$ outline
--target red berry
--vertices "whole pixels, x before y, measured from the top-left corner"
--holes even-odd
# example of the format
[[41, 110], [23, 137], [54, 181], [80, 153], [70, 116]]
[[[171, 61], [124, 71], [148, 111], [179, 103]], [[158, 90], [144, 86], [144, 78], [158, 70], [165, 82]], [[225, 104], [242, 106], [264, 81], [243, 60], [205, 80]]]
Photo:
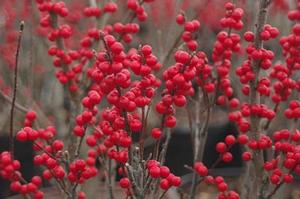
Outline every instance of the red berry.
[[35, 140], [39, 137], [39, 133], [38, 132], [34, 130], [29, 127], [25, 127], [23, 130], [27, 132], [28, 140], [34, 141]]
[[199, 175], [202, 176], [207, 176], [208, 174], [208, 170], [205, 166], [205, 164], [204, 166], [201, 162], [197, 162], [194, 164], [194, 168]]
[[10, 184], [10, 189], [14, 192], [18, 192], [21, 188], [21, 183], [19, 181], [15, 181]]
[[236, 98], [234, 98], [230, 100], [229, 104], [231, 108], [237, 108], [239, 105], [239, 100]]
[[28, 140], [28, 133], [23, 130], [19, 131], [16, 135], [16, 139], [21, 142], [24, 142]]
[[221, 142], [217, 143], [216, 147], [216, 151], [220, 153], [225, 153], [227, 151], [227, 147], [225, 143], [224, 142]]
[[160, 177], [160, 168], [156, 166], [154, 166], [150, 168], [149, 171], [149, 175], [154, 178], [156, 178]]
[[142, 52], [144, 56], [149, 56], [152, 52], [152, 47], [148, 45], [144, 45], [141, 49], [141, 53]]
[[260, 38], [263, 40], [269, 40], [271, 36], [269, 32], [267, 31], [262, 31], [260, 34]]
[[236, 138], [232, 135], [228, 135], [227, 137], [226, 135], [225, 142], [226, 144], [230, 146], [234, 144], [236, 140]]
[[160, 188], [164, 190], [168, 190], [170, 186], [170, 184], [168, 180], [166, 179], [162, 179], [160, 182]]
[[293, 33], [298, 36], [299, 34], [300, 36], [300, 25], [299, 24], [295, 24], [297, 25], [294, 25], [293, 29]]
[[34, 121], [36, 118], [36, 112], [32, 111], [30, 111], [26, 113], [26, 118], [31, 121]]
[[217, 104], [220, 105], [224, 105], [226, 102], [226, 97], [222, 95], [223, 96], [219, 96], [217, 99]]
[[252, 156], [250, 152], [244, 152], [242, 155], [242, 159], [245, 161], [247, 161], [251, 160]]
[[270, 180], [272, 184], [278, 184], [280, 181], [280, 177], [277, 175], [271, 175]]
[[52, 144], [53, 149], [57, 151], [62, 150], [64, 146], [63, 142], [59, 140], [55, 140]]
[[74, 135], [81, 137], [83, 137], [85, 133], [85, 129], [81, 126], [78, 126], [78, 125], [74, 127], [73, 131]]
[[206, 176], [204, 180], [205, 180], [205, 183], [210, 184], [214, 184], [215, 180], [214, 179], [212, 176]]
[[161, 138], [162, 134], [161, 130], [158, 128], [154, 128], [153, 130], [152, 128], [151, 135], [154, 139], [158, 139]]
[[31, 182], [35, 184], [36, 186], [40, 186], [42, 182], [42, 181], [41, 177], [37, 176], [33, 176], [35, 177], [32, 177]]
[[187, 52], [179, 50], [179, 52], [178, 50], [175, 54], [175, 58], [176, 62], [183, 63], [181, 64], [185, 64], [190, 60], [190, 56]]
[[182, 25], [185, 23], [185, 16], [184, 18], [183, 14], [180, 14], [176, 16], [176, 20], [177, 24]]
[[228, 189], [228, 185], [224, 182], [220, 183], [217, 185], [217, 187], [220, 192], [224, 192]]
[[213, 83], [209, 83], [205, 85], [204, 88], [207, 93], [210, 93], [214, 92], [215, 89], [215, 85]]
[[43, 199], [44, 197], [44, 193], [42, 191], [38, 191], [34, 193], [34, 199]]
[[240, 135], [238, 138], [238, 142], [241, 144], [247, 144], [247, 143], [249, 140], [248, 136], [246, 135]]
[[185, 30], [186, 31], [190, 32], [194, 32], [195, 30], [194, 24], [191, 22], [186, 22], [184, 26]]
[[176, 118], [173, 116], [170, 115], [166, 117], [165, 120], [165, 125], [169, 128], [173, 128], [176, 124]]
[[171, 184], [176, 187], [179, 187], [181, 184], [181, 178], [177, 176], [173, 176], [171, 179]]
[[293, 182], [294, 178], [291, 174], [284, 174], [283, 179], [285, 183], [289, 183]]
[[86, 194], [82, 191], [79, 191], [78, 195], [78, 199], [85, 199], [86, 198]]
[[225, 7], [226, 10], [233, 10], [235, 6], [233, 3], [229, 2], [227, 2], [224, 7]]
[[231, 153], [229, 152], [225, 152], [222, 156], [222, 160], [227, 163], [232, 161], [233, 157]]
[[175, 95], [173, 99], [174, 99], [174, 104], [179, 107], [182, 107], [186, 105], [186, 99], [184, 95]]
[[28, 191], [31, 192], [36, 192], [38, 189], [36, 185], [32, 183], [28, 183], [27, 186]]
[[104, 12], [109, 12], [113, 13], [113, 12], [117, 11], [118, 7], [116, 3], [110, 2], [108, 3], [104, 6]]
[[247, 31], [249, 32], [245, 32], [244, 35], [244, 39], [248, 42], [253, 42], [254, 41], [254, 37], [255, 37], [253, 32]]
[[44, 179], [49, 180], [53, 177], [50, 171], [49, 170], [45, 170], [43, 173], [43, 175]]
[[122, 188], [127, 189], [130, 187], [130, 180], [127, 178], [122, 178], [119, 183]]
[[161, 166], [160, 169], [160, 176], [163, 178], [165, 178], [169, 176], [170, 172], [169, 168], [165, 166]]
[[87, 135], [86, 141], [87, 145], [91, 147], [93, 147], [97, 145], [97, 141], [94, 135], [89, 135], [88, 137]]

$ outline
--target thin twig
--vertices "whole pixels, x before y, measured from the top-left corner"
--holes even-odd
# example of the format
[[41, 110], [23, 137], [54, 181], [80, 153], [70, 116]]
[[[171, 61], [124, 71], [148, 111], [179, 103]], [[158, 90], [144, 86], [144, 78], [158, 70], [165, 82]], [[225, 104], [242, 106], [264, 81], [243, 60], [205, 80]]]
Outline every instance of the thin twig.
[[151, 106], [151, 104], [150, 104], [147, 106], [146, 115], [143, 121], [143, 126], [142, 124], [143, 128], [141, 134], [140, 144], [141, 156], [142, 160], [144, 157], [144, 147], [145, 147], [144, 145], [145, 141], [146, 133], [148, 118], [150, 112]]
[[[199, 136], [200, 136], [200, 143], [199, 148], [200, 146], [198, 157], [195, 158], [201, 160], [203, 160], [204, 150], [207, 137], [209, 122], [210, 118], [211, 110], [209, 107], [208, 110], [207, 109], [205, 118], [204, 125], [202, 125]], [[205, 105], [205, 106], [209, 106], [209, 98], [208, 94], [203, 88], [203, 97]]]
[[136, 179], [135, 178], [132, 170], [132, 166], [131, 166], [127, 163], [126, 162], [125, 166], [127, 169], [128, 173], [128, 177], [130, 180], [132, 184], [132, 189], [134, 194], [137, 198], [141, 198], [142, 194], [141, 196], [142, 192], [139, 187], [136, 183]]
[[266, 198], [267, 199], [271, 199], [274, 194], [275, 196], [275, 194], [284, 183], [282, 180], [277, 186], [276, 184], [276, 186], [272, 191]]
[[[30, 110], [20, 104], [16, 102], [15, 103], [15, 108], [19, 110], [21, 112], [26, 113]], [[2, 91], [0, 89], [0, 96], [9, 103], [12, 104], [12, 99], [8, 96]]]
[[169, 190], [165, 190], [159, 198], [159, 199], [163, 199], [163, 198], [167, 192]]
[[[209, 99], [208, 95], [203, 88], [203, 95], [205, 106], [209, 107], [206, 111], [205, 121], [201, 128], [200, 125], [200, 115], [198, 114], [201, 114], [199, 108], [200, 110], [200, 102], [198, 101], [197, 106], [196, 113], [196, 128], [194, 138], [195, 141], [194, 146], [194, 162], [198, 161], [198, 160], [202, 161], [204, 152], [205, 145], [207, 138], [207, 134], [210, 117], [210, 113], [211, 111], [209, 105]], [[194, 199], [195, 198], [197, 182], [197, 175], [195, 171], [194, 171], [192, 180], [192, 184], [189, 197], [190, 199]], [[198, 99], [199, 100], [200, 99], [200, 95]]]
[[18, 77], [18, 61], [21, 44], [21, 41], [24, 28], [24, 21], [21, 21], [19, 31], [19, 33], [17, 47], [15, 58], [14, 78], [14, 84], [12, 102], [10, 117], [10, 125], [9, 144], [9, 152], [10, 150], [12, 157], [14, 153], [14, 133], [13, 129], [14, 117], [14, 113], [16, 98], [17, 87]]
[[159, 160], [160, 160], [160, 164], [163, 165], [164, 165], [166, 155], [168, 147], [171, 137], [171, 132], [170, 128], [168, 128], [166, 133], [167, 135], [166, 134], [166, 139], [162, 148], [162, 149]]
[[114, 199], [114, 195], [113, 188], [112, 179], [113, 175], [112, 172], [113, 174], [112, 169], [112, 162], [110, 158], [109, 157], [108, 164], [108, 183], [109, 197], [110, 199]]
[[61, 191], [67, 195], [67, 197], [69, 197], [70, 199], [71, 195], [68, 191], [67, 191], [65, 186], [62, 180], [59, 179], [55, 177], [55, 175], [53, 171], [51, 170], [53, 169], [49, 169], [49, 171], [53, 177], [53, 178], [58, 186], [58, 187], [60, 190]]
[[79, 157], [82, 144], [84, 137], [83, 135], [82, 137], [80, 137], [76, 148], [75, 151], [75, 158]]
[[46, 150], [36, 142], [33, 142], [33, 146], [34, 145], [44, 152], [45, 153], [51, 158], [55, 160], [57, 160], [57, 158]]
[[[185, 107], [185, 109], [187, 113], [189, 128], [192, 136], [193, 134], [193, 129], [194, 131], [193, 126], [193, 122], [191, 110], [190, 111], [189, 107]], [[192, 141], [194, 138], [194, 136], [191, 137], [193, 137]]]
[[74, 199], [76, 198], [76, 190], [79, 184], [77, 183], [72, 187], [71, 198]]
[[[34, 103], [33, 101], [33, 107], [30, 109], [20, 104], [16, 101], [15, 102], [15, 109], [21, 112], [26, 114], [27, 112], [31, 110], [35, 110], [37, 113], [37, 122], [41, 124], [42, 126], [46, 126], [51, 123], [45, 114], [38, 106], [35, 101]], [[11, 104], [12, 104], [12, 98], [7, 95], [2, 91], [0, 89], [0, 97], [1, 97], [6, 101]], [[31, 100], [33, 100], [32, 98]]]
[[[273, 120], [268, 120], [268, 121], [263, 128], [264, 131], [268, 130], [268, 128], [269, 128], [272, 121], [275, 121]], [[273, 109], [274, 112], [277, 113], [279, 105], [279, 103], [276, 103], [276, 104]]]

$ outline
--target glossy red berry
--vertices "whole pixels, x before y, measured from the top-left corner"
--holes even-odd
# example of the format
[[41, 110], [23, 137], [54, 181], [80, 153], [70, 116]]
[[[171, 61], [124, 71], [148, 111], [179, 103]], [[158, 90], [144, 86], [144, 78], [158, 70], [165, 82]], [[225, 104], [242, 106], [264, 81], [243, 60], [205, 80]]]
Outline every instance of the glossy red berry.
[[171, 178], [171, 184], [176, 187], [179, 187], [180, 186], [182, 181], [180, 177], [176, 176], [175, 176]]
[[225, 143], [224, 142], [221, 142], [217, 143], [216, 147], [216, 151], [220, 153], [225, 153], [227, 151], [227, 147]]
[[222, 154], [222, 160], [227, 163], [232, 161], [233, 157], [231, 153], [229, 152], [224, 152], [226, 153]]
[[26, 131], [23, 130], [19, 131], [16, 135], [16, 139], [21, 142], [24, 142], [28, 140], [28, 133]]
[[253, 32], [247, 31], [249, 32], [245, 32], [244, 35], [244, 39], [248, 42], [253, 42], [254, 41], [254, 37], [255, 37]]
[[127, 189], [130, 187], [130, 180], [127, 178], [122, 178], [119, 183], [122, 188]]
[[154, 166], [150, 168], [149, 171], [149, 175], [154, 178], [156, 178], [160, 177], [160, 168], [156, 166]]
[[162, 134], [162, 131], [158, 128], [154, 128], [153, 130], [152, 128], [151, 135], [154, 139], [158, 139], [161, 138]]
[[221, 192], [223, 192], [227, 190], [228, 189], [228, 185], [224, 182], [220, 183], [217, 185], [218, 190]]
[[194, 165], [194, 168], [197, 173], [201, 176], [207, 176], [208, 174], [208, 170], [202, 163], [198, 162], [197, 161]]
[[176, 124], [176, 118], [173, 116], [167, 116], [165, 120], [165, 125], [169, 128], [173, 128]]
[[168, 180], [166, 179], [161, 179], [160, 184], [160, 188], [164, 190], [168, 190], [170, 188], [170, 184]]
[[228, 135], [227, 137], [226, 135], [225, 142], [226, 144], [230, 146], [234, 144], [236, 142], [236, 138], [232, 135]]
[[31, 120], [29, 121], [34, 121], [36, 118], [37, 117], [36, 112], [32, 111], [30, 111], [26, 113], [26, 119]]
[[182, 25], [185, 23], [185, 18], [183, 14], [180, 14], [176, 16], [176, 20], [177, 24]]
[[170, 169], [169, 168], [165, 166], [161, 166], [160, 169], [160, 176], [164, 178], [168, 177], [170, 173]]
[[250, 152], [244, 152], [242, 155], [242, 159], [245, 161], [247, 161], [251, 160], [252, 156]]

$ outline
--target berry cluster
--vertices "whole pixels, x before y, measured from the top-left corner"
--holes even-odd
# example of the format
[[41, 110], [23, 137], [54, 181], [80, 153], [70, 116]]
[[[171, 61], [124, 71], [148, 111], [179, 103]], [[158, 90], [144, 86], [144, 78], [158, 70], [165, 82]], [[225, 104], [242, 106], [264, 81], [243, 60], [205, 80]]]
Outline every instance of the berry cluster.
[[228, 185], [225, 181], [223, 177], [219, 176], [214, 177], [209, 175], [208, 176], [209, 172], [205, 165], [201, 162], [196, 162], [195, 161], [193, 170], [194, 169], [196, 173], [202, 177], [203, 177], [205, 183], [209, 185], [215, 185], [217, 188], [219, 192], [218, 198], [221, 199], [239, 199], [239, 194], [234, 191], [230, 191]]
[[96, 176], [98, 171], [95, 167], [95, 161], [96, 163], [95, 157], [96, 159], [96, 154], [89, 153], [89, 157], [86, 160], [80, 159], [75, 160], [74, 162], [70, 164], [70, 172], [69, 172], [67, 177], [70, 182], [73, 183], [83, 184], [85, 181], [91, 178]]
[[292, 100], [291, 102], [290, 100], [289, 107], [289, 108], [285, 110], [284, 115], [289, 119], [295, 118], [295, 119], [300, 117], [300, 104], [298, 100]]
[[197, 58], [184, 51], [179, 50], [175, 54], [176, 65], [171, 66], [163, 72], [163, 77], [165, 81], [166, 88], [163, 92], [163, 96], [161, 100], [156, 105], [156, 111], [163, 115], [164, 123], [165, 127], [171, 128], [176, 125], [176, 118], [174, 117], [175, 111], [173, 104], [179, 107], [182, 107], [186, 105], [186, 99], [185, 95], [193, 95], [194, 91], [193, 89], [191, 80], [195, 77], [195, 72], [193, 68], [195, 67], [192, 60], [196, 60]]
[[132, 10], [136, 16], [139, 21], [141, 21], [141, 22], [146, 20], [148, 16], [146, 12], [145, 11], [144, 6], [142, 5], [145, 1], [145, 3], [150, 3], [154, 1], [155, 0], [146, 0], [142, 1], [136, 0], [127, 0], [127, 5], [128, 9]]
[[[273, 134], [275, 150], [279, 153], [281, 152], [285, 154], [285, 156], [276, 156], [275, 158], [265, 162], [264, 165], [264, 169], [268, 172], [271, 184], [287, 183], [291, 183], [293, 181], [293, 177], [292, 172], [300, 173], [300, 159], [299, 147], [297, 147], [297, 143], [299, 143], [300, 139], [300, 135], [298, 130], [291, 132], [287, 129], [284, 129], [277, 131]], [[288, 141], [292, 139], [292, 143]], [[280, 166], [282, 162], [283, 167]]]
[[216, 151], [221, 154], [220, 156], [223, 162], [227, 163], [232, 161], [233, 157], [231, 153], [229, 151], [232, 146], [236, 143], [236, 139], [233, 135], [229, 135], [225, 137], [225, 142], [221, 142], [217, 143], [216, 147]]
[[38, 176], [33, 176], [30, 182], [26, 182], [22, 177], [22, 175], [19, 170], [20, 170], [21, 166], [20, 162], [18, 160], [14, 160], [12, 156], [9, 152], [2, 152], [0, 155], [0, 171], [1, 169], [0, 176], [3, 178], [10, 181], [10, 189], [15, 192], [19, 193], [25, 196], [33, 196], [34, 199], [42, 199], [44, 195], [43, 191], [38, 190], [42, 183], [42, 179]]
[[160, 178], [160, 188], [164, 190], [168, 190], [171, 186], [175, 186], [176, 187], [180, 186], [181, 182], [181, 178], [177, 176], [176, 176], [170, 172], [169, 168], [165, 166], [161, 166], [160, 163], [154, 160], [149, 160], [147, 163], [147, 167], [149, 175], [150, 176], [155, 179]]
[[235, 6], [233, 3], [227, 2], [225, 5], [226, 12], [225, 17], [220, 20], [220, 25], [221, 23], [222, 28], [228, 28], [237, 30], [241, 30], [243, 27], [243, 23], [241, 20], [243, 16], [244, 12], [244, 10], [240, 8], [235, 8]]
[[181, 38], [185, 43], [187, 47], [190, 51], [196, 51], [198, 47], [197, 36], [197, 32], [200, 28], [200, 23], [198, 20], [186, 21], [184, 14], [183, 13], [178, 15], [177, 14], [176, 20], [177, 24], [185, 26], [184, 27], [184, 31], [181, 36]]
[[[195, 147], [204, 148], [210, 117], [210, 113], [215, 105], [227, 106], [229, 121], [236, 124], [240, 134], [236, 136], [229, 135], [215, 145], [215, 150], [220, 154], [214, 168], [219, 162], [230, 163], [234, 158], [230, 150], [236, 143], [246, 146], [241, 158], [253, 166], [249, 167], [256, 179], [265, 179], [274, 184], [274, 194], [282, 183], [293, 183], [293, 173], [300, 174], [300, 133], [295, 124], [300, 117], [300, 101], [290, 99], [300, 92], [300, 79], [296, 73], [300, 69], [299, 48], [300, 24], [294, 23], [291, 34], [280, 38], [284, 62], [272, 63], [277, 56], [275, 52], [264, 47], [265, 42], [271, 42], [279, 36], [279, 30], [262, 20], [267, 11], [267, 0], [261, 0], [256, 32], [246, 31], [243, 36], [247, 46], [243, 48], [240, 33], [244, 26], [242, 19], [245, 11], [229, 1], [224, 5], [225, 15], [220, 21], [220, 26], [214, 25], [207, 21], [207, 25], [223, 29], [218, 33], [210, 55], [200, 49], [199, 41], [203, 25], [198, 19], [188, 19], [184, 7], [176, 17], [176, 23], [181, 27], [182, 32], [165, 58], [155, 53], [155, 47], [134, 39], [144, 27], [139, 24], [148, 18], [145, 5], [155, 0], [128, 0], [117, 4], [112, 1], [102, 2], [100, 7], [95, 0], [85, 3], [74, 1], [68, 5], [62, 1], [35, 0], [40, 14], [38, 33], [49, 41], [48, 55], [52, 58], [57, 80], [63, 85], [65, 116], [66, 123], [70, 128], [71, 144], [67, 147], [65, 142], [59, 139], [64, 132], [54, 126], [43, 128], [37, 127], [40, 111], [26, 111], [24, 125], [16, 134], [16, 139], [21, 142], [32, 142], [35, 153], [34, 164], [43, 168], [42, 177], [34, 176], [29, 183], [20, 174], [20, 163], [11, 156], [13, 151], [0, 153], [0, 176], [11, 182], [10, 189], [22, 195], [39, 199], [45, 195], [39, 189], [43, 180], [55, 182], [68, 198], [85, 198], [80, 185], [92, 178], [103, 174], [108, 188], [114, 187], [111, 181], [114, 167], [118, 168], [118, 174], [122, 177], [118, 185], [126, 191], [127, 197], [144, 198], [152, 191], [160, 189], [163, 195], [172, 187], [180, 187], [182, 178], [173, 174], [164, 163], [167, 147], [171, 134], [169, 130], [175, 127], [178, 122], [176, 115], [177, 109], [185, 107], [190, 101], [203, 100], [203, 113], [198, 109], [188, 114], [197, 114], [196, 118], [189, 119], [197, 125], [191, 124]], [[200, 176], [206, 184], [216, 186], [219, 192], [218, 199], [236, 199], [240, 196], [234, 192], [221, 176], [211, 176], [210, 170], [201, 161], [195, 149], [195, 161], [191, 170]], [[0, 55], [9, 65], [13, 65], [12, 56], [9, 49], [14, 47], [17, 38], [11, 27], [16, 17], [11, 15], [5, 25], [9, 32], [5, 37], [6, 44], [0, 46]], [[281, 113], [292, 125], [287, 129], [280, 127], [273, 132], [268, 128]], [[149, 133], [155, 145], [149, 159], [145, 158], [145, 140]], [[149, 125], [149, 112], [153, 105], [160, 116], [160, 124]], [[300, 1], [297, 2], [297, 9], [288, 13], [289, 20], [300, 20]], [[234, 54], [243, 55], [244, 50], [246, 57], [242, 63], [234, 69]], [[155, 6], [173, 5], [171, 0], [151, 6], [152, 13], [156, 13]], [[233, 84], [232, 71], [238, 76], [240, 87]], [[121, 16], [121, 11], [128, 11], [128, 17], [121, 20], [114, 16]], [[83, 154], [82, 145], [88, 146], [87, 152]], [[206, 122], [201, 126], [199, 120], [206, 117]], [[210, 9], [214, 1], [209, 1], [206, 5]], [[258, 172], [252, 168], [263, 168], [264, 172]], [[263, 151], [270, 151], [271, 155], [264, 155]], [[174, 57], [173, 64], [169, 59], [169, 55]], [[196, 101], [197, 105], [202, 108], [202, 102]], [[169, 9], [169, 17], [175, 10]], [[167, 62], [172, 64], [168, 67], [164, 66]], [[159, 69], [163, 69], [161, 79]], [[265, 189], [258, 192], [265, 194]], [[1, 90], [4, 84], [0, 81]], [[289, 107], [284, 107], [284, 101]], [[71, 102], [66, 99], [69, 95]], [[9, 2], [8, 7], [14, 5]], [[162, 58], [164, 64], [159, 63]]]

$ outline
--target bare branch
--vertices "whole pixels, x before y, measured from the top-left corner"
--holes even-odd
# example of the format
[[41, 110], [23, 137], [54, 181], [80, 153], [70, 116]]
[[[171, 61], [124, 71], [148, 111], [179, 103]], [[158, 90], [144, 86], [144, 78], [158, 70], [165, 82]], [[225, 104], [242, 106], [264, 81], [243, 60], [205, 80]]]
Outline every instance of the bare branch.
[[[264, 175], [262, 167], [264, 162], [263, 155], [263, 151], [259, 150], [254, 150], [253, 155], [252, 164], [250, 168], [250, 172], [252, 175], [247, 180], [245, 177], [245, 181], [250, 179], [250, 188], [251, 198], [255, 199], [260, 197], [264, 188], [262, 185], [264, 177]], [[255, 48], [259, 49], [263, 48], [263, 41], [260, 36], [261, 31], [262, 32], [263, 28], [266, 23], [267, 15], [267, 9], [269, 4], [269, 0], [260, 0], [258, 15], [256, 24], [256, 28], [254, 44]], [[255, 75], [255, 79], [250, 82], [250, 93], [249, 102], [251, 105], [256, 104], [260, 104], [261, 100], [259, 95], [256, 89], [259, 79], [260, 67], [260, 60], [254, 60], [252, 63], [252, 68]], [[250, 123], [251, 127], [250, 132], [251, 139], [258, 140], [260, 137], [260, 130], [259, 128], [260, 118], [256, 116], [252, 115], [250, 118]], [[248, 182], [243, 182], [246, 183]]]
[[14, 132], [13, 128], [14, 118], [14, 112], [16, 99], [18, 76], [18, 61], [21, 44], [22, 36], [24, 28], [24, 21], [21, 21], [19, 31], [19, 33], [17, 47], [15, 58], [14, 78], [14, 79], [12, 103], [10, 117], [10, 125], [9, 144], [9, 149], [11, 153], [12, 157], [14, 153]]

